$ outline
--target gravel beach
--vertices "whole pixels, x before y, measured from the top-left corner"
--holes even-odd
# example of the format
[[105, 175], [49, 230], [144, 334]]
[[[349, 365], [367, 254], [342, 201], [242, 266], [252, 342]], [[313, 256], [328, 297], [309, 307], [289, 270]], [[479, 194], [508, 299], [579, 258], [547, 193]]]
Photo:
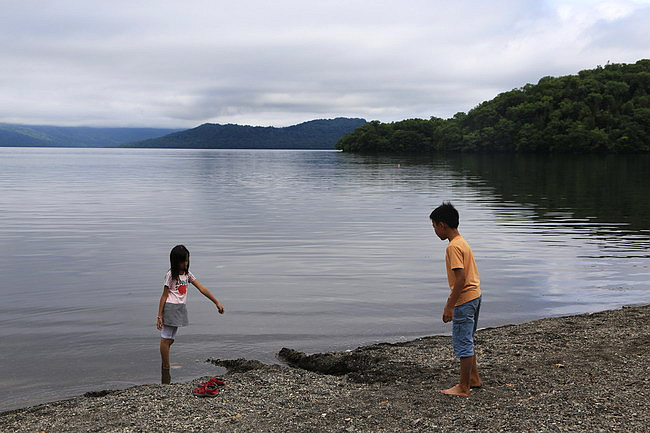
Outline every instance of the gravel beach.
[[477, 334], [479, 369], [485, 385], [466, 398], [441, 395], [437, 390], [453, 385], [458, 379], [458, 362], [453, 356], [449, 337], [427, 337], [404, 343], [365, 346], [352, 351], [309, 355], [284, 348], [279, 355], [290, 365], [267, 365], [247, 360], [210, 360], [229, 369], [222, 392], [215, 398], [196, 398], [190, 392], [203, 379], [170, 385], [142, 385], [123, 390], [97, 392], [62, 401], [0, 413], [0, 432], [203, 432], [208, 431], [271, 432], [398, 432], [644, 432], [650, 430], [650, 357], [647, 350], [650, 340], [650, 306], [635, 306], [591, 314], [544, 319], [522, 324], [480, 330]]

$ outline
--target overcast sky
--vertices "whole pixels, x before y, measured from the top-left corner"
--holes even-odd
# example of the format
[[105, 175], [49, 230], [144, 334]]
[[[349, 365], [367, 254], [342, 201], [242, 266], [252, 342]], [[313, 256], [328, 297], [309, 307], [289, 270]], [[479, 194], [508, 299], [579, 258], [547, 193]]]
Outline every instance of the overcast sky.
[[450, 117], [500, 93], [547, 76], [567, 75], [608, 63], [631, 63], [650, 56], [650, 0], [589, 1], [585, 0], [440, 1], [282, 0], [271, 1], [133, 0], [0, 0], [0, 123], [107, 126], [193, 127], [206, 122], [285, 126], [317, 118], [356, 117], [387, 122], [409, 118]]

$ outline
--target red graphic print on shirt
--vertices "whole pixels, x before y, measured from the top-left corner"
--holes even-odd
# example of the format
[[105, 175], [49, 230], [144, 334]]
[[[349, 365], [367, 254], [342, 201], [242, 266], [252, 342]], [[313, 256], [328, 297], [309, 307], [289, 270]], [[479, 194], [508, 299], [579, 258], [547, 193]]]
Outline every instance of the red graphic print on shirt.
[[180, 283], [182, 283], [178, 286], [178, 290], [181, 295], [185, 295], [186, 293], [187, 286], [185, 281], [181, 281]]

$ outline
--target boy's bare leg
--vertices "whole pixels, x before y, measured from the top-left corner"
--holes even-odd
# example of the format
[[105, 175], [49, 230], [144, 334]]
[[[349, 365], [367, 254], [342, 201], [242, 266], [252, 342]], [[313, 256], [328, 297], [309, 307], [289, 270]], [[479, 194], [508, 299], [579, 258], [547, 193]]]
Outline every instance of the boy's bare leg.
[[471, 388], [478, 388], [482, 386], [482, 381], [479, 375], [478, 370], [476, 355], [475, 355], [471, 357], [473, 360], [472, 369], [470, 373], [470, 378], [469, 382]]
[[470, 378], [473, 367], [475, 363], [475, 356], [470, 357], [460, 358], [460, 367], [461, 371], [460, 378], [460, 383], [448, 389], [439, 391], [442, 393], [448, 395], [464, 396], [466, 397], [470, 395]]

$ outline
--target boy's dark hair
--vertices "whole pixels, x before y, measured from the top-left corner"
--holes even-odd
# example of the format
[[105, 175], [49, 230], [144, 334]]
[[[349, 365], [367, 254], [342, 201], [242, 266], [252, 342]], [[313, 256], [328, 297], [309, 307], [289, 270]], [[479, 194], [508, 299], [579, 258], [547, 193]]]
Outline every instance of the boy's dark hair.
[[450, 228], [457, 229], [459, 224], [459, 213], [450, 202], [443, 202], [443, 204], [439, 206], [431, 212], [430, 217], [431, 220], [437, 223], [443, 222], [449, 226]]
[[172, 276], [172, 279], [178, 281], [179, 275], [179, 266], [181, 262], [187, 261], [187, 266], [184, 273], [189, 272], [189, 262], [190, 254], [188, 249], [183, 245], [177, 245], [171, 250], [170, 255], [170, 268]]

